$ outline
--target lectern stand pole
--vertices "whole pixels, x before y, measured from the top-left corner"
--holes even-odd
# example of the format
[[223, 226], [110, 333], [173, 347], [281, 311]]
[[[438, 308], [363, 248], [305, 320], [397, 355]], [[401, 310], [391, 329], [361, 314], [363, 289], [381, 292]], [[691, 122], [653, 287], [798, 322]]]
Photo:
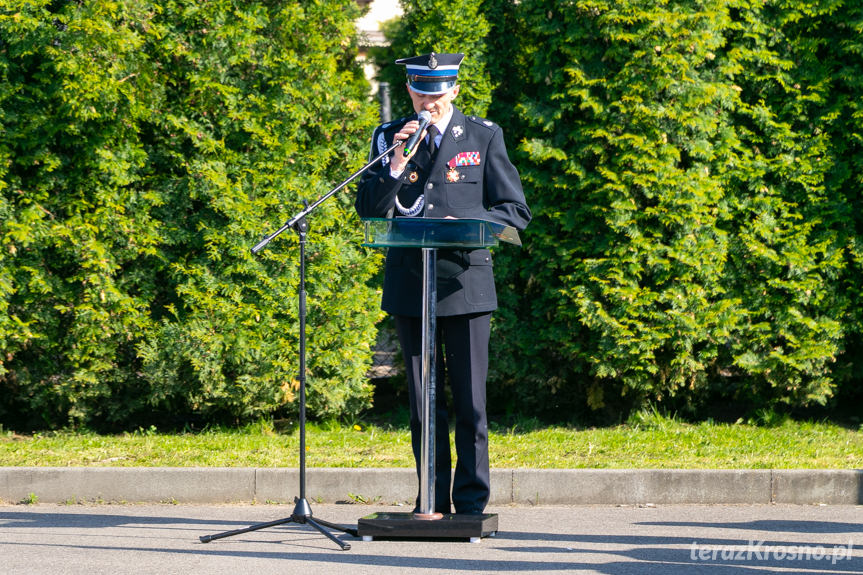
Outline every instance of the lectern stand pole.
[[421, 365], [422, 369], [422, 383], [421, 432], [422, 436], [420, 474], [420, 494], [419, 511], [415, 514], [417, 519], [433, 520], [442, 518], [442, 514], [434, 512], [435, 498], [435, 472], [436, 468], [435, 451], [436, 425], [436, 311], [437, 293], [436, 270], [436, 248], [423, 248], [423, 274], [422, 347]]

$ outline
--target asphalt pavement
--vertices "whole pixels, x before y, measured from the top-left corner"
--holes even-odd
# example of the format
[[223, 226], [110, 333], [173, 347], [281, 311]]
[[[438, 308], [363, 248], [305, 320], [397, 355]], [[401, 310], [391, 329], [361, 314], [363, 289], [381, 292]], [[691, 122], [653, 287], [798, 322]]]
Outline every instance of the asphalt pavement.
[[[39, 503], [0, 505], [0, 573], [36, 575], [153, 574], [311, 574], [496, 573], [676, 574], [705, 573], [715, 575], [778, 572], [782, 573], [837, 574], [863, 573], [863, 505], [716, 504], [536, 505], [501, 505], [486, 510], [499, 516], [498, 533], [472, 543], [465, 540], [364, 540], [343, 532], [327, 530], [351, 548], [345, 551], [311, 526], [292, 522], [202, 543], [200, 537], [291, 517], [293, 504], [76, 504]], [[374, 512], [403, 512], [408, 509], [383, 504], [311, 504], [314, 518], [350, 527]]]

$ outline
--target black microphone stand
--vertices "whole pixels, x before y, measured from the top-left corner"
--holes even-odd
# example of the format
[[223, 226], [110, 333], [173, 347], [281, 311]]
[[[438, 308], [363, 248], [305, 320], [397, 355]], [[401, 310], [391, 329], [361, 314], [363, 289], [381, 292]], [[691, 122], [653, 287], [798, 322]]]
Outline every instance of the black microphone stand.
[[344, 181], [310, 205], [304, 202], [305, 208], [294, 216], [275, 232], [269, 235], [252, 248], [252, 253], [256, 254], [276, 237], [288, 229], [294, 229], [299, 235], [299, 286], [298, 290], [299, 308], [299, 395], [300, 399], [299, 412], [299, 496], [296, 500], [293, 513], [288, 517], [239, 529], [212, 535], [201, 536], [200, 541], [204, 543], [223, 538], [288, 523], [309, 524], [345, 550], [350, 549], [350, 545], [334, 536], [324, 527], [344, 532], [357, 538], [357, 529], [338, 525], [314, 517], [305, 493], [306, 457], [305, 453], [306, 423], [306, 303], [305, 280], [305, 245], [309, 227], [306, 216], [328, 199], [395, 149], [401, 143], [398, 141]]

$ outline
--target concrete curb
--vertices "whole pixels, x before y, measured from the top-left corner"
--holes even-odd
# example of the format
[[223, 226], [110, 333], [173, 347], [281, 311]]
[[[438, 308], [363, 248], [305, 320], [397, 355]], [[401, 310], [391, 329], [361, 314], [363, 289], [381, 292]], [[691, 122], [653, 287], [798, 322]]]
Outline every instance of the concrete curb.
[[[492, 505], [676, 504], [818, 504], [863, 505], [863, 470], [676, 470], [652, 469], [614, 470], [575, 469], [566, 470], [492, 469]], [[258, 502], [291, 503], [299, 493], [299, 470], [289, 468], [133, 468], [113, 467], [86, 468], [0, 467], [0, 500], [6, 503], [16, 503], [34, 496], [41, 502], [158, 502], [201, 503]], [[306, 496], [312, 503], [367, 502], [412, 504], [417, 487], [414, 469], [368, 469], [310, 468], [306, 476]]]

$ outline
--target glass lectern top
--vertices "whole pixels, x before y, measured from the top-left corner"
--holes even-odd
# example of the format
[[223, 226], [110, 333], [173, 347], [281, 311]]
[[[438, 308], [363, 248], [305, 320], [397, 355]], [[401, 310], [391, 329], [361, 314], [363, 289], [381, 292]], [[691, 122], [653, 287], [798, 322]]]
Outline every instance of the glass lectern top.
[[419, 218], [399, 218], [369, 218], [363, 219], [365, 234], [364, 246], [377, 247], [457, 248], [484, 248], [497, 245], [500, 241], [521, 245], [517, 230], [510, 226], [485, 220], [471, 219]]

